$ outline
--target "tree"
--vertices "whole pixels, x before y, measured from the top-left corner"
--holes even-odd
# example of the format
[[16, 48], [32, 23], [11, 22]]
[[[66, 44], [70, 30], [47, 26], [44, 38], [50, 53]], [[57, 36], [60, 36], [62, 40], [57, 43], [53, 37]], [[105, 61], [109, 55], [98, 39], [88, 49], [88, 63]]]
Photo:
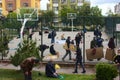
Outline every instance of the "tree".
[[91, 23], [94, 25], [103, 25], [103, 21], [101, 9], [98, 8], [98, 6], [94, 6], [96, 7], [91, 7], [90, 12], [91, 19]]
[[41, 19], [42, 17], [41, 21], [43, 24], [43, 25], [52, 27], [52, 25], [55, 14], [52, 10], [48, 11], [42, 11], [41, 16], [42, 16]]
[[19, 45], [17, 51], [16, 51], [14, 56], [11, 56], [11, 63], [15, 66], [21, 65], [19, 64], [25, 59], [29, 57], [33, 57], [33, 56], [39, 59], [40, 59], [39, 52], [39, 47], [36, 47], [36, 42], [35, 42], [31, 40], [22, 40], [24, 41], [20, 44]]
[[8, 53], [9, 48], [8, 47], [9, 39], [6, 32], [3, 30], [5, 29], [3, 25], [3, 24], [5, 17], [1, 16], [0, 21], [0, 53], [2, 57], [2, 61], [4, 56], [5, 57], [6, 57]]
[[76, 13], [76, 10], [73, 9], [66, 6], [64, 6], [61, 10], [59, 15], [61, 16], [61, 20], [64, 25], [67, 25], [68, 24], [70, 20], [67, 19], [67, 13]]
[[17, 14], [14, 12], [12, 12], [8, 14], [4, 22], [3, 23], [4, 27], [6, 28], [13, 29], [17, 29], [21, 27], [21, 22], [17, 21]]

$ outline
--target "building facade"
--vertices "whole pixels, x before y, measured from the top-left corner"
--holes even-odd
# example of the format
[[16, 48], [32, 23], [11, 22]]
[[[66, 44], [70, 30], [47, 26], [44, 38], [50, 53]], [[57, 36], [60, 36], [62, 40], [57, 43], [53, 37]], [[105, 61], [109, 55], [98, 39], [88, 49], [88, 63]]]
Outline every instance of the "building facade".
[[84, 2], [88, 2], [90, 5], [90, 1], [88, 0], [49, 0], [49, 4], [47, 4], [47, 10], [53, 10], [56, 15], [54, 21], [53, 22], [57, 23], [61, 20], [59, 18], [58, 20], [58, 15], [60, 10], [64, 7], [66, 7], [66, 6], [70, 8], [75, 9], [83, 5]]
[[40, 0], [0, 0], [0, 14], [5, 16], [10, 12], [16, 11], [18, 9], [24, 7], [36, 8], [40, 9]]
[[115, 14], [120, 14], [120, 1], [116, 6], [115, 4], [114, 10]]

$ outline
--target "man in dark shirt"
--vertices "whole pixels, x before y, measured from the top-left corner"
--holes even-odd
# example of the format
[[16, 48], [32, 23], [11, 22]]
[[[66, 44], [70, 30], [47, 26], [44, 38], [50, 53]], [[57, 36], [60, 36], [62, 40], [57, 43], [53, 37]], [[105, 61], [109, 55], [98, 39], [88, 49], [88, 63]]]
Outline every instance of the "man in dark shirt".
[[70, 46], [71, 40], [70, 42], [70, 37], [69, 35], [66, 41], [67, 47], [69, 49], [66, 49], [66, 53], [63, 57], [62, 59], [64, 62], [65, 57], [69, 54], [69, 60], [71, 60], [71, 55]]
[[76, 34], [75, 38], [76, 46], [78, 46], [79, 47], [81, 39], [82, 39], [82, 36], [80, 32]]
[[59, 52], [57, 52], [54, 48], [54, 43], [52, 43], [52, 45], [50, 47], [50, 53], [53, 55], [57, 55], [58, 58], [59, 56]]
[[76, 57], [75, 69], [73, 73], [78, 73], [78, 69], [77, 71], [78, 67], [78, 63], [80, 63], [81, 68], [82, 66], [83, 71], [80, 73], [85, 73], [86, 71], [83, 64], [82, 59], [81, 49], [77, 46]]

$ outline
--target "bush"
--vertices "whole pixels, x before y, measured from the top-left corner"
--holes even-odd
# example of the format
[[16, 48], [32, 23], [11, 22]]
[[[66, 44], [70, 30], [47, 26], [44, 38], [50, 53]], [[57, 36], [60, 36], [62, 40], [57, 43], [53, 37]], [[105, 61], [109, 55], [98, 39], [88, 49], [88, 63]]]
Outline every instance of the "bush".
[[113, 80], [113, 78], [114, 78], [118, 75], [117, 68], [114, 66], [110, 64], [106, 63], [98, 63], [96, 66], [96, 76], [97, 80]]
[[11, 63], [15, 66], [21, 65], [19, 64], [25, 59], [29, 57], [32, 57], [33, 56], [39, 59], [40, 59], [39, 53], [39, 49], [40, 48], [36, 47], [36, 42], [35, 42], [31, 40], [24, 40], [22, 44], [19, 45], [19, 47], [15, 53], [15, 55], [13, 56], [11, 56]]

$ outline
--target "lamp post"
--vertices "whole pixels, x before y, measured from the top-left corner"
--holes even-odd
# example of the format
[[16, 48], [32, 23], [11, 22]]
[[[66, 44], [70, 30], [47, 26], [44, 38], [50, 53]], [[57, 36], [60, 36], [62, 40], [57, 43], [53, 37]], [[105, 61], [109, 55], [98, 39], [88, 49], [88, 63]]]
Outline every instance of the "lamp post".
[[[39, 25], [41, 32], [41, 45], [43, 45], [43, 32], [42, 21], [42, 17], [40, 17], [41, 19], [38, 25]], [[41, 61], [43, 58], [43, 50], [41, 50]]]

